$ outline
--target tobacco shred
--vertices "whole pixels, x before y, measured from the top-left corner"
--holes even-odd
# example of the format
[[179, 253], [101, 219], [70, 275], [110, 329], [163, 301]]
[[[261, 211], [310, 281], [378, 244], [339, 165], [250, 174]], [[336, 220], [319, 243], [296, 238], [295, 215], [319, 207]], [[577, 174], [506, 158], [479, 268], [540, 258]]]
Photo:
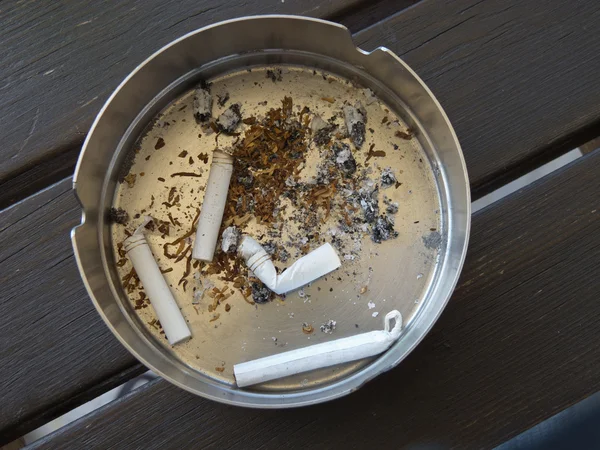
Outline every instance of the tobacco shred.
[[414, 137], [414, 133], [412, 129], [408, 128], [406, 132], [400, 131], [396, 131], [395, 136], [400, 138], [404, 140], [410, 140]]
[[365, 162], [369, 161], [372, 157], [384, 157], [386, 156], [386, 152], [382, 150], [380, 150], [374, 151], [373, 149], [375, 145], [376, 144], [371, 144], [370, 148], [369, 148]]
[[200, 177], [203, 175], [191, 172], [177, 172], [172, 174], [171, 173], [171, 177], [181, 176], [182, 177]]

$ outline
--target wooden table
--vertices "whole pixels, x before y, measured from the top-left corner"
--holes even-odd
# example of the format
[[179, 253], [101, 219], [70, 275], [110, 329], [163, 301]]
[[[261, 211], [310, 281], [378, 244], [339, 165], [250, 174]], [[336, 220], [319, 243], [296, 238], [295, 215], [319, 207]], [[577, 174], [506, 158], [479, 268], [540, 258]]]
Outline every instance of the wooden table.
[[[148, 55], [179, 35], [219, 20], [257, 13], [292, 13], [328, 18], [348, 25], [363, 50], [385, 45], [397, 53], [425, 80], [447, 111], [464, 149], [474, 199], [600, 134], [600, 3], [595, 0], [564, 1], [462, 0], [411, 1], [321, 0], [255, 2], [204, 0], [37, 2], [4, 0], [0, 5], [0, 143], [0, 277], [3, 285], [0, 300], [0, 446], [145, 371], [111, 334], [92, 306], [76, 270], [68, 232], [79, 220], [80, 210], [72, 194], [70, 177], [82, 142], [95, 114], [121, 79]], [[596, 333], [600, 319], [600, 156], [599, 150], [474, 214], [468, 259], [454, 297], [431, 333], [402, 364], [346, 398], [322, 405], [293, 410], [267, 411], [230, 407], [196, 397], [158, 379], [35, 443], [32, 447], [121, 448], [401, 448], [427, 444], [447, 448], [489, 448], [517, 434], [600, 389], [600, 347]]]

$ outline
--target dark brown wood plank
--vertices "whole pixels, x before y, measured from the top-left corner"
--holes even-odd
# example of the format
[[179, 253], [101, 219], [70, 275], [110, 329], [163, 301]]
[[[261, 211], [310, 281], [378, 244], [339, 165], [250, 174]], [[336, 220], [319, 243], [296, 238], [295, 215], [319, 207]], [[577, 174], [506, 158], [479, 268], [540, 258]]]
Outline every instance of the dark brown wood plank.
[[497, 0], [427, 0], [356, 35], [356, 43], [369, 50], [385, 44], [417, 71], [441, 102], [456, 130], [464, 151], [475, 197], [480, 196], [543, 163], [600, 135], [600, 84], [597, 77], [600, 72], [600, 2], [593, 0], [543, 0], [532, 2]]
[[[39, 2], [30, 1], [4, 1], [0, 10], [0, 47], [3, 51], [0, 69], [0, 115], [2, 123], [0, 127], [0, 180], [28, 169], [39, 161], [81, 144], [94, 116], [120, 81], [140, 63], [158, 49], [183, 34], [219, 21], [247, 15], [274, 13], [296, 14], [325, 18], [334, 16], [342, 20], [349, 9], [348, 19], [354, 26], [365, 27], [368, 18], [379, 19], [383, 17], [373, 13], [363, 18], [357, 8], [366, 0], [321, 0], [254, 2], [235, 0], [225, 2], [214, 0], [193, 1], [168, 0], [100, 2], [82, 0], [73, 2]], [[404, 0], [396, 7], [388, 6], [385, 12], [395, 12], [408, 2]]]
[[600, 165], [600, 151], [593, 152], [561, 170], [475, 214], [469, 255], [458, 288], [444, 313], [430, 334], [402, 364], [347, 397], [327, 404], [291, 410], [263, 411], [225, 406], [199, 398], [158, 379], [37, 442], [32, 448], [107, 448], [111, 446], [150, 448], [288, 448], [415, 448], [419, 446], [442, 448], [490, 448], [599, 389], [600, 346], [596, 338], [600, 307], [597, 301], [600, 288], [600, 180], [597, 169]]
[[0, 234], [2, 238], [0, 249], [0, 284], [2, 288], [0, 299], [0, 375], [2, 390], [2, 406], [0, 410], [0, 442], [6, 442], [115, 386], [140, 373], [144, 370], [116, 339], [100, 320], [77, 273], [68, 231], [79, 222], [81, 213], [71, 189], [71, 180], [67, 179], [0, 213]]
[[[595, 77], [600, 71], [600, 4], [593, 0], [524, 2], [496, 0], [425, 0], [355, 36], [357, 43], [368, 50], [383, 44], [397, 52], [428, 82], [450, 115], [462, 142], [472, 178], [475, 197], [600, 134], [600, 112], [597, 106], [600, 89]], [[296, 12], [338, 19], [355, 27], [380, 17], [380, 10], [393, 11], [395, 2], [382, 0], [362, 14], [355, 12], [348, 17], [334, 9], [340, 2], [290, 2], [259, 6], [254, 3], [217, 4], [152, 0], [149, 4], [131, 1], [107, 4], [94, 2], [60, 4], [31, 2], [15, 4], [5, 2], [1, 17], [6, 26], [0, 30], [0, 45], [10, 49], [0, 70], [1, 116], [0, 180], [23, 173], [23, 185], [37, 177], [27, 171], [32, 166], [69, 149], [69, 164], [74, 165], [76, 153], [73, 148], [80, 144], [96, 112], [120, 80], [146, 56], [175, 37], [200, 26], [241, 13], [260, 12]], [[352, 10], [359, 0], [347, 5]]]

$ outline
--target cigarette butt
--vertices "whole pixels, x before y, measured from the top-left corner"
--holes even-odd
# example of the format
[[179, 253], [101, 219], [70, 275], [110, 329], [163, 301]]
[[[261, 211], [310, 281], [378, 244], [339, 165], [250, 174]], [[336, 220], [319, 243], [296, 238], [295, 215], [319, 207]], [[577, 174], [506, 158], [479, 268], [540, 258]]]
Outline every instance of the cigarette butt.
[[124, 248], [134, 267], [151, 302], [152, 306], [170, 344], [174, 345], [184, 341], [191, 337], [191, 333], [183, 316], [149, 247], [145, 236], [141, 233], [135, 233], [124, 241]]
[[[305, 372], [365, 358], [379, 354], [385, 351], [399, 338], [402, 328], [402, 317], [399, 311], [393, 310], [384, 317], [384, 330], [377, 330], [277, 354], [254, 360], [233, 365], [236, 382], [239, 387], [244, 387]], [[392, 321], [396, 323], [391, 327]]]
[[194, 259], [211, 262], [213, 258], [223, 216], [231, 177], [233, 169], [233, 157], [230, 155], [220, 150], [214, 150], [210, 171], [200, 215], [197, 227], [196, 237], [192, 255]]
[[285, 270], [282, 274], [278, 275], [270, 256], [258, 242], [248, 235], [244, 235], [238, 247], [238, 252], [245, 261], [247, 266], [262, 283], [277, 294], [283, 294], [297, 289], [327, 274], [341, 266], [341, 262], [337, 254], [331, 245], [327, 243], [314, 250], [301, 258]]

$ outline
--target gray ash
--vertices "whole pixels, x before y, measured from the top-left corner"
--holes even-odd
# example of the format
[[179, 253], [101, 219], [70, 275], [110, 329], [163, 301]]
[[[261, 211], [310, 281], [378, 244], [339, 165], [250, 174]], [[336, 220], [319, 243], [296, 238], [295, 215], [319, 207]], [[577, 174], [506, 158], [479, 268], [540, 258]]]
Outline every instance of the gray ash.
[[241, 117], [240, 104], [236, 104], [238, 103], [232, 105], [219, 116], [216, 122], [217, 126], [222, 131], [229, 134], [233, 133], [241, 121]]
[[363, 144], [365, 140], [366, 126], [366, 111], [360, 102], [356, 102], [355, 106], [345, 105], [343, 108], [347, 130], [349, 136], [356, 147], [360, 148]]
[[437, 231], [431, 231], [427, 236], [423, 236], [422, 240], [426, 248], [431, 249], [436, 249], [440, 247], [442, 243], [442, 238], [441, 234]]
[[374, 223], [379, 213], [378, 196], [379, 191], [377, 187], [370, 192], [363, 190], [359, 193], [359, 202], [361, 207], [363, 211], [365, 222], [370, 223]]
[[222, 250], [226, 253], [232, 254], [236, 252], [241, 236], [241, 232], [234, 226], [230, 226], [225, 229], [222, 234], [222, 240], [221, 244]]
[[267, 78], [271, 79], [274, 83], [277, 81], [282, 81], [283, 77], [282, 76], [282, 71], [281, 69], [277, 69], [271, 70], [270, 69], [266, 71], [266, 78]]
[[280, 248], [277, 255], [277, 259], [280, 261], [284, 263], [287, 262], [291, 255], [290, 254], [288, 250], [284, 248]]
[[213, 100], [209, 90], [208, 85], [203, 83], [201, 86], [196, 89], [195, 94], [193, 100], [193, 114], [197, 122], [200, 123], [207, 122], [212, 116], [212, 104]]
[[320, 326], [320, 331], [323, 332], [327, 334], [332, 334], [336, 327], [336, 321], [330, 319], [326, 322]]
[[110, 207], [108, 214], [108, 219], [110, 223], [114, 223], [123, 225], [127, 225], [129, 218], [128, 213], [124, 209], [120, 208]]
[[328, 159], [319, 164], [317, 169], [316, 180], [317, 185], [327, 185], [331, 183], [332, 175], [329, 168], [333, 166], [333, 162], [329, 159]]
[[319, 115], [315, 115], [312, 120], [310, 125], [313, 136], [313, 140], [317, 145], [324, 146], [330, 142], [332, 133], [336, 129], [336, 125], [328, 123], [322, 119]]
[[386, 168], [382, 170], [381, 177], [381, 187], [385, 189], [395, 185], [397, 181], [397, 180], [391, 168]]
[[346, 177], [350, 177], [354, 173], [356, 172], [357, 167], [356, 162], [350, 148], [347, 144], [336, 142], [333, 147], [334, 155], [336, 159], [336, 164], [341, 171]]
[[322, 119], [320, 115], [316, 114], [315, 114], [311, 120], [310, 125], [311, 132], [314, 134], [322, 129], [327, 128], [329, 125], [326, 121]]
[[395, 202], [387, 205], [386, 209], [386, 213], [390, 214], [388, 215], [394, 215], [398, 213], [399, 207], [398, 203], [396, 203]]
[[246, 170], [244, 174], [237, 177], [238, 182], [246, 188], [248, 189], [252, 187], [254, 179], [254, 178], [251, 172], [247, 171]]
[[230, 98], [230, 96], [228, 92], [226, 92], [223, 96], [217, 95], [217, 102], [219, 106], [223, 107], [227, 102]]
[[277, 249], [277, 244], [273, 241], [272, 240], [262, 244], [261, 244], [265, 250], [269, 255], [273, 255], [276, 253]]
[[258, 304], [263, 304], [269, 302], [272, 298], [272, 291], [265, 286], [261, 281], [251, 282], [251, 292], [254, 302]]
[[336, 127], [334, 126], [330, 126], [323, 128], [314, 133], [314, 136], [313, 141], [318, 145], [323, 146], [329, 143], [331, 139], [331, 136]]
[[398, 232], [394, 230], [394, 225], [393, 220], [386, 216], [382, 215], [377, 218], [376, 222], [373, 226], [371, 237], [374, 243], [380, 243], [387, 240], [398, 237]]

